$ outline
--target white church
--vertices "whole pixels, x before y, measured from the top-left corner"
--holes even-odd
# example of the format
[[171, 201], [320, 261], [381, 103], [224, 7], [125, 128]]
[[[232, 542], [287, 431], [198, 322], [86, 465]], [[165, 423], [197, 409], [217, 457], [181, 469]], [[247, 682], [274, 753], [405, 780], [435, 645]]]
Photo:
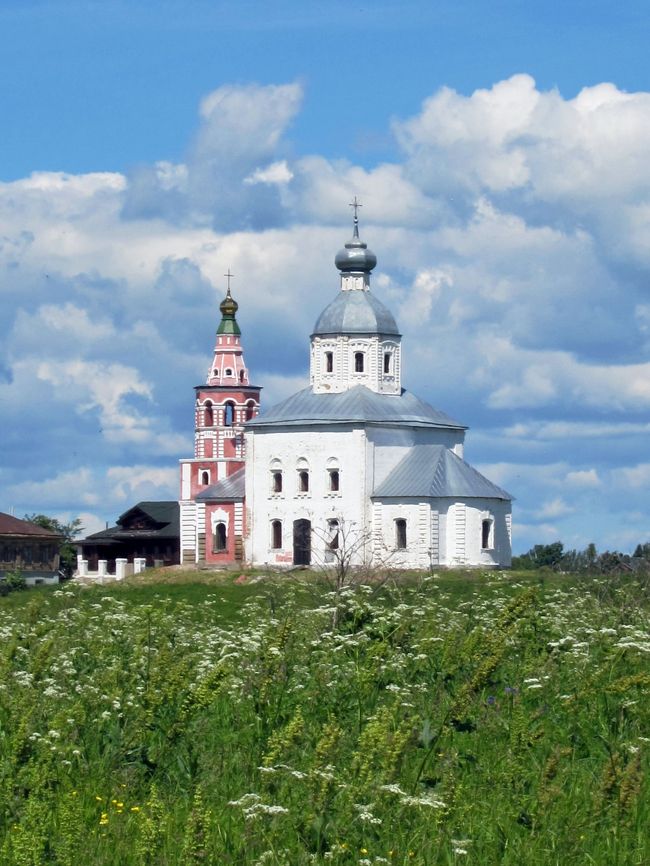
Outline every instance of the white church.
[[392, 313], [370, 292], [370, 275], [378, 260], [360, 239], [355, 206], [353, 237], [334, 258], [340, 277], [340, 291], [321, 313], [311, 335], [310, 386], [268, 410], [260, 413], [260, 388], [250, 385], [236, 315], [238, 307], [228, 288], [206, 384], [195, 388], [195, 457], [181, 460], [181, 561], [186, 564], [327, 565], [349, 552], [358, 564], [382, 563], [396, 568], [467, 567], [509, 567], [511, 562], [511, 496], [463, 460], [465, 427], [401, 387], [401, 335]]

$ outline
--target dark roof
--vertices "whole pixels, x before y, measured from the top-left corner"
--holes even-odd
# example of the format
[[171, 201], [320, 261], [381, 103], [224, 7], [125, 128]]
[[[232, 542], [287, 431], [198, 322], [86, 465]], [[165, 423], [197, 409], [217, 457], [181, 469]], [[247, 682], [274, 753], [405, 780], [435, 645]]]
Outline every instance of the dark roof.
[[122, 524], [127, 517], [135, 511], [141, 511], [155, 522], [163, 524], [175, 523], [178, 529], [179, 523], [179, 506], [178, 501], [141, 501], [123, 513], [117, 520], [117, 524]]
[[466, 429], [464, 426], [409, 392], [403, 389], [399, 395], [378, 394], [361, 384], [340, 393], [315, 394], [310, 387], [302, 390], [247, 423], [246, 428], [255, 429], [266, 426], [297, 426], [301, 424], [364, 423], [396, 424], [402, 426], [419, 426], [443, 428]]
[[245, 469], [242, 467], [230, 476], [215, 483], [207, 487], [195, 497], [199, 501], [228, 501], [243, 500], [245, 493]]
[[420, 444], [411, 447], [401, 461], [375, 489], [372, 496], [378, 498], [422, 497], [427, 498], [447, 497], [513, 499], [511, 495], [488, 480], [469, 464], [443, 445]]
[[[115, 541], [127, 541], [131, 539], [155, 539], [180, 538], [180, 510], [178, 501], [142, 501], [126, 511], [118, 518], [116, 525], [88, 536], [75, 542], [81, 544], [89, 542], [96, 543]], [[146, 515], [156, 526], [145, 529], [125, 529], [123, 524], [129, 516], [138, 511]]]
[[0, 512], [0, 535], [24, 535], [35, 536], [54, 539], [61, 539], [62, 535], [56, 532], [42, 527], [34, 523], [20, 519], [6, 513]]

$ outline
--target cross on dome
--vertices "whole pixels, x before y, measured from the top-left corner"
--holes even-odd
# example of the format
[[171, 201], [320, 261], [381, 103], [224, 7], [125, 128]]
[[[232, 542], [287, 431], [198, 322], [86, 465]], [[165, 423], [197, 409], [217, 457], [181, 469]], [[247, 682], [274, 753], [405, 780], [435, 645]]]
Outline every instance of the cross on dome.
[[358, 208], [363, 206], [358, 200], [355, 194], [353, 201], [348, 205], [354, 209], [354, 232], [353, 237], [359, 237], [358, 226]]

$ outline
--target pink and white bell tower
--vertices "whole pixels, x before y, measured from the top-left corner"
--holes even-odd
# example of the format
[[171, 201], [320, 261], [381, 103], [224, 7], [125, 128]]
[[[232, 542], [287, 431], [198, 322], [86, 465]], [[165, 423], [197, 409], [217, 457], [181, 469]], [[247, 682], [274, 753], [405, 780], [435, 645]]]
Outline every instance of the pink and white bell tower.
[[241, 343], [241, 332], [235, 316], [239, 306], [231, 296], [230, 279], [232, 275], [228, 271], [228, 284], [226, 296], [220, 305], [221, 319], [217, 332], [212, 362], [207, 373], [206, 383], [195, 387], [194, 457], [181, 460], [181, 486], [180, 507], [181, 529], [181, 563], [209, 562], [214, 564], [233, 562], [242, 557], [244, 512], [243, 503], [244, 443], [243, 424], [259, 414], [261, 388], [250, 384]]

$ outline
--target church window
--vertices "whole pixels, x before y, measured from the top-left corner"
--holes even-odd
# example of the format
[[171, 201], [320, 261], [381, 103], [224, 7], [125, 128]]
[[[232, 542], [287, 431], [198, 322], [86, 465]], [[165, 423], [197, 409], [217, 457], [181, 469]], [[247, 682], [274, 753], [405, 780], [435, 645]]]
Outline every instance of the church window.
[[281, 493], [283, 488], [283, 484], [282, 471], [273, 471], [271, 476], [272, 493]]
[[233, 403], [227, 402], [224, 407], [224, 422], [225, 426], [233, 426], [234, 422], [235, 414], [235, 407]]
[[407, 545], [407, 528], [405, 519], [395, 519], [395, 545], [397, 549], [406, 549]]
[[213, 540], [213, 552], [225, 552], [227, 545], [227, 538], [226, 523], [220, 522], [215, 525]]
[[226, 370], [225, 368], [224, 375], [227, 376], [232, 376], [233, 374], [233, 373], [232, 369], [228, 368]]
[[243, 370], [244, 369], [240, 370], [240, 382], [244, 382], [245, 375], [245, 371]]
[[329, 351], [325, 353], [326, 368], [326, 372], [330, 373], [333, 372], [333, 352]]
[[364, 372], [364, 352], [355, 352], [354, 356], [354, 360], [355, 372], [360, 373]]
[[482, 521], [481, 532], [481, 545], [482, 549], [489, 549], [493, 547], [492, 534], [493, 521], [489, 519], [485, 519]]
[[219, 371], [216, 367], [213, 371], [213, 375], [214, 377], [218, 377], [219, 375]]
[[209, 472], [207, 471], [202, 471], [201, 474], [201, 484], [205, 486], [209, 484]]
[[338, 469], [328, 469], [329, 479], [329, 490], [333, 492], [338, 492], [340, 488], [340, 475]]
[[246, 420], [250, 420], [254, 417], [255, 413], [255, 405], [253, 401], [249, 401], [246, 405], [246, 412], [245, 414]]
[[339, 549], [340, 540], [339, 535], [339, 523], [338, 519], [330, 519], [328, 522], [328, 538], [327, 545], [328, 549], [333, 551]]
[[271, 523], [271, 549], [282, 549], [282, 522], [279, 520], [273, 520]]
[[308, 470], [301, 470], [298, 474], [298, 488], [299, 492], [309, 492], [309, 474]]
[[391, 370], [391, 353], [387, 352], [384, 355], [384, 361], [383, 368], [384, 374], [390, 374]]
[[213, 406], [211, 402], [207, 401], [204, 407], [204, 425], [208, 427], [213, 426], [214, 422]]

